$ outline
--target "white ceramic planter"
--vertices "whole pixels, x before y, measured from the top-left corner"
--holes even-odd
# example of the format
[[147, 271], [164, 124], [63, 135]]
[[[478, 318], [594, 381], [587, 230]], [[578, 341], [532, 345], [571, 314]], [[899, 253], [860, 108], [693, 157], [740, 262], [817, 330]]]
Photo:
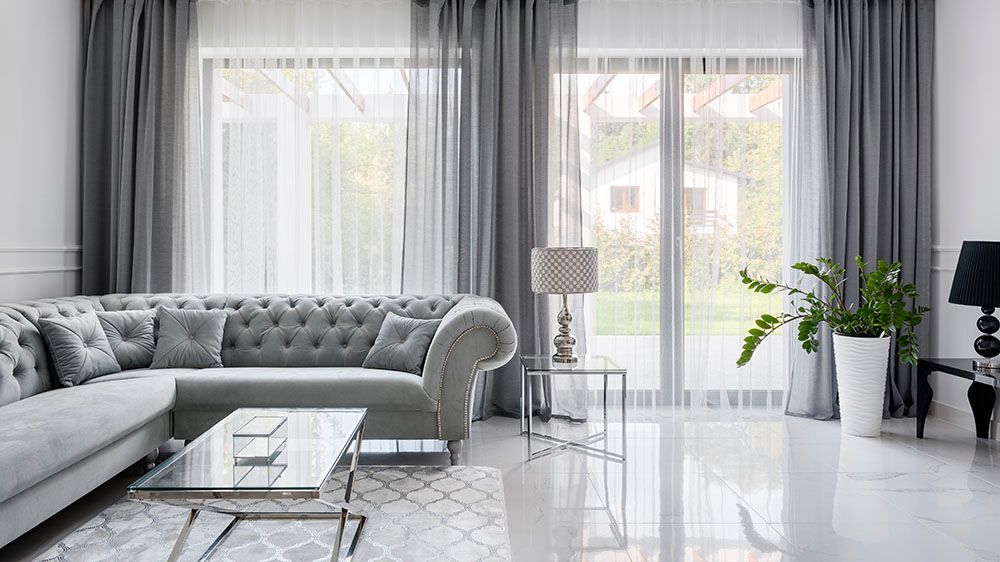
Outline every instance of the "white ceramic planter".
[[842, 432], [852, 435], [866, 437], [874, 437], [880, 434], [886, 378], [889, 357], [890, 337], [857, 337], [834, 334], [833, 338], [837, 383], [838, 381]]

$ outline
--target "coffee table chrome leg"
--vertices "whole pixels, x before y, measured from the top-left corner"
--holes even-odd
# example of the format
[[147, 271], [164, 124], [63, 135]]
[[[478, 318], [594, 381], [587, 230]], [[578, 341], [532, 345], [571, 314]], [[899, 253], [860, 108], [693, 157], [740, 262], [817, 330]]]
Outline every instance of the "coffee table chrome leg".
[[242, 518], [239, 516], [234, 516], [232, 520], [215, 539], [199, 558], [199, 562], [207, 560], [229, 535]]
[[347, 561], [351, 560], [356, 550], [361, 538], [364, 527], [367, 521], [367, 516], [359, 516], [359, 522], [350, 546], [347, 553]]
[[342, 544], [343, 535], [345, 530], [348, 519], [348, 510], [345, 508], [341, 508], [341, 515], [336, 536], [331, 562], [336, 562], [339, 560], [339, 556]]
[[168, 558], [168, 562], [175, 562], [179, 557], [183, 549], [185, 543], [190, 533], [191, 528], [200, 513], [198, 509], [191, 509], [176, 540], [173, 548]]
[[354, 481], [361, 451], [365, 426], [363, 422], [357, 432], [355, 450], [352, 458], [345, 490], [345, 502], [350, 502], [352, 494]]
[[[353, 493], [353, 487], [362, 447], [365, 426], [363, 422], [357, 432], [355, 447], [352, 457], [345, 489], [344, 501], [350, 503]], [[346, 507], [342, 507], [341, 510], [336, 538], [331, 560], [335, 562], [339, 560], [343, 537], [350, 514]], [[363, 515], [359, 520], [359, 524], [349, 547], [347, 556], [347, 560], [350, 560], [359, 541], [366, 519]]]
[[331, 557], [331, 562], [338, 562], [343, 539], [343, 535], [347, 523], [352, 517], [358, 519], [358, 525], [354, 533], [343, 561], [350, 562], [353, 558], [359, 544], [367, 519], [365, 515], [350, 514], [347, 509], [342, 509], [338, 529], [334, 550]]

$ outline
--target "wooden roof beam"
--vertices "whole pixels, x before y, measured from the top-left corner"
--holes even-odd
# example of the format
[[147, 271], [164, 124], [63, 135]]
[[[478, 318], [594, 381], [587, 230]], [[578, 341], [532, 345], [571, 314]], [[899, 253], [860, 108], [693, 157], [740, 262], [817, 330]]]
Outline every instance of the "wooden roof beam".
[[781, 80], [776, 80], [759, 92], [752, 94], [749, 98], [749, 104], [748, 111], [755, 112], [761, 109], [783, 97], [782, 83]]
[[360, 113], [364, 113], [365, 109], [365, 103], [364, 96], [347, 74], [344, 71], [327, 68], [328, 73]]
[[748, 75], [724, 75], [711, 83], [699, 92], [694, 95], [693, 102], [693, 110], [698, 111], [716, 99], [720, 97], [732, 88], [747, 79]]
[[615, 74], [602, 74], [597, 77], [588, 90], [584, 97], [580, 110], [586, 112], [597, 99], [606, 89], [615, 77]]
[[638, 102], [638, 112], [642, 112], [658, 99], [660, 96], [660, 84], [659, 80], [651, 85], [644, 91], [640, 94]]
[[406, 70], [401, 67], [398, 71], [400, 75], [407, 92], [409, 92], [410, 88], [409, 77]]
[[307, 113], [310, 111], [310, 101], [307, 95], [298, 91], [294, 83], [288, 79], [280, 69], [258, 69], [259, 73], [282, 93]]
[[252, 97], [246, 94], [239, 86], [228, 79], [224, 78], [218, 82], [223, 101], [227, 101], [235, 104], [245, 110], [249, 111], [253, 111], [253, 101]]

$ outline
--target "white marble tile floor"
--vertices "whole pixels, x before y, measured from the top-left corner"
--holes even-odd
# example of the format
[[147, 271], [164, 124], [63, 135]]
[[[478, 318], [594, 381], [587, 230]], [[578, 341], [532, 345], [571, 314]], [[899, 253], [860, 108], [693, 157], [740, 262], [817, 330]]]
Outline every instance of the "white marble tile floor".
[[[573, 561], [809, 561], [1000, 561], [1000, 443], [976, 439], [972, 432], [931, 417], [924, 440], [916, 439], [914, 419], [885, 420], [881, 437], [869, 439], [841, 436], [839, 424], [788, 417], [774, 411], [733, 412], [679, 408], [650, 408], [632, 410], [627, 428], [627, 461], [621, 463], [569, 450], [526, 462], [527, 454], [517, 420], [497, 417], [474, 425], [461, 462], [502, 469], [513, 561], [520, 562]], [[29, 559], [124, 493], [124, 487], [136, 474], [119, 477], [0, 552], [0, 561]], [[365, 449], [364, 464], [446, 464], [447, 454], [438, 442], [378, 442]], [[597, 424], [540, 423], [542, 430], [566, 437], [596, 431]], [[612, 421], [607, 447], [621, 450], [620, 425]]]

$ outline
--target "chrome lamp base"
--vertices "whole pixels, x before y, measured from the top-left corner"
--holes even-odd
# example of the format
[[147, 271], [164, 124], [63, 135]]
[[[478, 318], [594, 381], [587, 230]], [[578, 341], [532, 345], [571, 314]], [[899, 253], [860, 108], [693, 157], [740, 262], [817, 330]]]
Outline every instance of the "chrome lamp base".
[[564, 293], [562, 296], [562, 308], [558, 314], [557, 319], [559, 326], [558, 332], [553, 341], [556, 351], [552, 358], [554, 363], [573, 364], [578, 362], [578, 358], [574, 353], [574, 347], [577, 340], [570, 334], [570, 325], [572, 320], [572, 316], [568, 309], [568, 296]]
[[988, 359], [981, 360], [977, 359], [973, 359], [973, 369], [981, 372], [1000, 373], [1000, 361]]

